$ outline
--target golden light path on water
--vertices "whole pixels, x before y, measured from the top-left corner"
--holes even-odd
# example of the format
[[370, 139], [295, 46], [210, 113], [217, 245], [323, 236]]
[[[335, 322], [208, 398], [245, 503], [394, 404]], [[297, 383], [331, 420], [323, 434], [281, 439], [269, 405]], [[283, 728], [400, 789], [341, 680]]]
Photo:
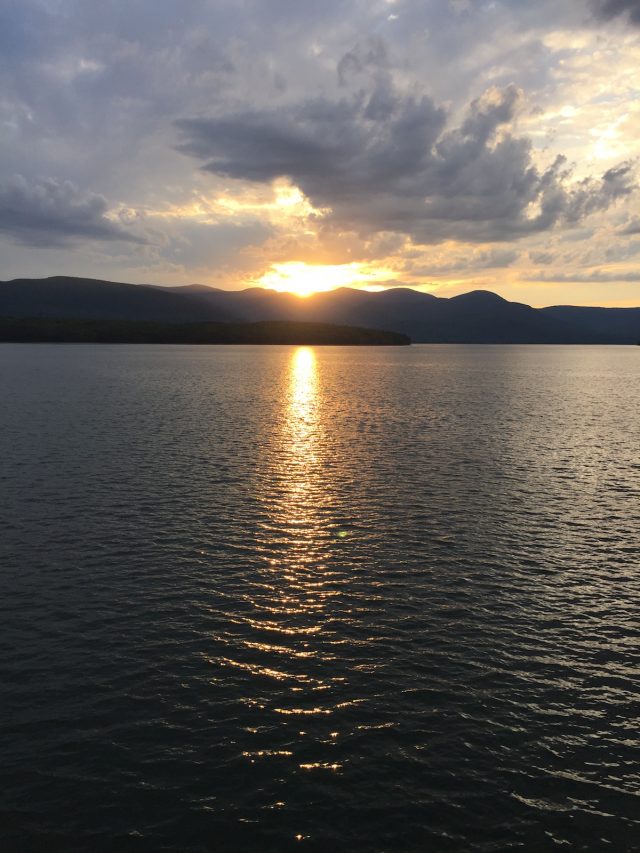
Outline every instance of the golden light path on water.
[[[253, 763], [264, 760], [287, 760], [293, 773], [341, 770], [342, 765], [334, 757], [338, 733], [332, 719], [337, 710], [353, 704], [344, 696], [345, 677], [335, 674], [336, 648], [343, 642], [327, 609], [330, 600], [343, 594], [345, 581], [342, 571], [331, 564], [335, 543], [342, 538], [334, 517], [336, 496], [329, 452], [331, 438], [323, 418], [321, 390], [317, 356], [312, 348], [300, 347], [287, 353], [280, 407], [263, 466], [258, 473], [258, 488], [266, 519], [256, 533], [264, 567], [250, 597], [252, 614], [243, 620], [249, 631], [232, 643], [224, 664], [242, 670], [255, 680], [256, 691], [248, 703], [256, 709], [256, 748], [242, 753]], [[271, 736], [260, 737], [264, 718], [273, 720]], [[333, 688], [339, 687], [341, 696], [332, 700]]]
[[[301, 347], [293, 350], [288, 369], [288, 388], [278, 444], [278, 480], [284, 485], [272, 507], [273, 526], [286, 538], [284, 551], [272, 562], [276, 575], [274, 580], [283, 613], [291, 623], [291, 637], [303, 638], [304, 651], [310, 659], [316, 655], [310, 636], [319, 634], [323, 628], [325, 600], [328, 594], [326, 571], [327, 544], [323, 521], [323, 507], [330, 499], [327, 478], [323, 477], [321, 404], [317, 360], [313, 348]], [[329, 714], [329, 710], [312, 701], [311, 707], [294, 702], [294, 707], [278, 707], [277, 712], [284, 715], [302, 715]], [[316, 693], [329, 687], [321, 678], [306, 674]], [[294, 693], [304, 693], [299, 687]]]

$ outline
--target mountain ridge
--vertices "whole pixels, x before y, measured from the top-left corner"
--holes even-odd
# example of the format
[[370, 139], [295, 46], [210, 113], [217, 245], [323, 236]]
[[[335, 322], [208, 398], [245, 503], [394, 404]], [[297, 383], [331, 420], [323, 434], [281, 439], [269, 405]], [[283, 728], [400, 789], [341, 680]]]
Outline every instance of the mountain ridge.
[[517, 302], [511, 302], [491, 291], [476, 290], [448, 298], [427, 294], [408, 288], [393, 288], [374, 293], [345, 287], [301, 297], [294, 294], [254, 287], [238, 291], [229, 291], [198, 284], [169, 287], [66, 276], [53, 276], [43, 279], [23, 278], [0, 282], [0, 317], [44, 318], [181, 323], [209, 322], [230, 323], [251, 323], [269, 321], [296, 321], [355, 326], [406, 334], [416, 343], [582, 343], [634, 344], [640, 341], [640, 308], [614, 308], [567, 306], [536, 308]]

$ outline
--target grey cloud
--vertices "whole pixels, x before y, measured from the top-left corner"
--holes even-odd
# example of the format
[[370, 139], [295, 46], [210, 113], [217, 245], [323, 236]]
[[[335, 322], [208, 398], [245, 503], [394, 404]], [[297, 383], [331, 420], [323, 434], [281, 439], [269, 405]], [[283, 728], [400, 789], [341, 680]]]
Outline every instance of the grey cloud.
[[144, 243], [144, 239], [132, 233], [107, 217], [108, 203], [104, 197], [95, 193], [83, 192], [70, 182], [61, 182], [50, 178], [38, 180], [30, 183], [20, 174], [0, 183], [0, 231], [9, 235], [18, 242], [32, 246], [50, 246], [63, 245], [72, 240], [82, 239]]
[[510, 266], [517, 261], [521, 253], [513, 249], [490, 249], [486, 251], [477, 251], [461, 255], [456, 255], [446, 263], [425, 264], [418, 267], [409, 262], [404, 265], [404, 270], [414, 276], [432, 276], [445, 275], [449, 273], [464, 273], [470, 270], [493, 269], [501, 269]]
[[[178, 9], [175, 3], [162, 0], [150, 4], [134, 0], [126, 5], [120, 0], [90, 4], [77, 0], [56, 0], [55, 4], [29, 0], [9, 0], [0, 4], [0, 70], [2, 78], [0, 102], [0, 152], [6, 176], [17, 172], [32, 180], [39, 175], [64, 175], [82, 186], [90, 186], [110, 197], [115, 194], [133, 204], [145, 202], [142, 196], [151, 185], [157, 193], [158, 181], [150, 177], [155, 168], [166, 184], [188, 177], [175, 175], [170, 120], [188, 103], [196, 110], [211, 102], [212, 90], [218, 95], [236, 77], [225, 39], [230, 25], [224, 11], [203, 0], [190, 0]], [[129, 167], [139, 155], [138, 169]]]
[[[209, 0], [157, 0], [152, 4], [139, 0], [105, 0], [98, 4], [74, 0], [6, 0], [0, 4], [0, 66], [3, 72], [0, 122], [7, 121], [2, 147], [6, 174], [63, 174], [80, 183], [140, 204], [154, 182], [147, 179], [153, 167], [162, 174], [165, 185], [177, 185], [187, 179], [171, 152], [166, 126], [178, 115], [201, 115], [231, 103], [270, 104], [302, 98], [307, 91], [330, 93], [337, 88], [336, 68], [348, 88], [366, 85], [386, 71], [427, 81], [440, 100], [460, 102], [494, 66], [505, 69], [497, 78], [504, 84], [515, 77], [528, 91], [537, 88], [555, 63], [537, 38], [514, 46], [509, 34], [528, 28], [537, 35], [540, 22], [564, 16], [566, 4], [536, 3], [473, 4], [464, 26], [448, 5], [405, 0], [392, 8], [400, 17], [391, 27], [387, 21], [391, 6], [382, 0], [351, 0], [347, 7], [337, 0], [317, 4], [306, 0], [293, 4], [288, 0], [246, 0], [242, 3], [214, 3]], [[385, 110], [388, 96], [381, 85], [369, 110]], [[138, 168], [127, 170], [134, 157], [140, 157]]]
[[295, 182], [317, 207], [333, 211], [325, 221], [332, 226], [366, 235], [382, 231], [409, 234], [416, 242], [427, 243], [451, 238], [482, 242], [510, 240], [550, 229], [560, 221], [575, 225], [590, 213], [603, 210], [632, 190], [630, 165], [609, 170], [600, 180], [586, 180], [572, 188], [565, 159], [559, 156], [549, 169], [540, 172], [532, 162], [530, 141], [512, 136], [507, 128], [522, 97], [515, 86], [491, 90], [472, 102], [459, 128], [447, 129], [447, 112], [428, 97], [398, 93], [385, 75], [368, 91], [335, 101], [322, 97], [289, 106], [258, 110], [252, 109], [178, 121], [182, 152], [204, 162], [203, 170], [219, 175], [264, 183], [283, 176]]
[[337, 66], [337, 72], [340, 85], [345, 86], [369, 69], [380, 69], [386, 67], [388, 62], [388, 52], [384, 41], [378, 36], [372, 36], [343, 55]]
[[604, 253], [604, 260], [609, 263], [622, 262], [634, 257], [640, 254], [640, 240], [631, 240], [624, 244], [620, 245], [612, 245], [607, 248]]
[[558, 241], [561, 243], [567, 243], [571, 244], [578, 243], [584, 243], [584, 241], [590, 240], [597, 234], [597, 229], [590, 227], [583, 227], [570, 230], [563, 233], [558, 236]]
[[386, 184], [412, 178], [417, 166], [429, 158], [431, 150], [444, 126], [446, 114], [427, 97], [420, 98], [390, 99], [386, 87], [378, 86], [370, 96], [359, 95], [338, 101], [319, 98], [293, 106], [264, 110], [247, 110], [217, 117], [180, 120], [176, 123], [185, 140], [179, 147], [183, 153], [208, 161], [203, 167], [206, 171], [231, 177], [259, 181], [268, 181], [285, 176], [295, 179], [313, 199], [323, 203], [332, 201], [336, 193], [345, 197], [362, 194], [372, 179]]
[[640, 218], [636, 218], [628, 223], [625, 227], [618, 232], [619, 234], [624, 235], [633, 235], [640, 234]]
[[172, 230], [171, 238], [160, 250], [158, 254], [173, 263], [183, 264], [187, 267], [201, 269], [224, 268], [237, 262], [239, 257], [247, 248], [262, 244], [274, 234], [273, 228], [257, 220], [240, 223], [227, 223], [213, 224], [186, 222], [180, 224]]
[[[219, 186], [206, 172], [194, 176], [189, 160], [175, 156], [173, 118], [198, 116], [202, 124], [182, 133], [191, 153], [214, 172], [268, 182], [275, 171], [291, 175], [317, 205], [333, 208], [325, 224], [331, 244], [337, 245], [336, 230], [357, 231], [365, 244], [386, 231], [431, 243], [452, 236], [476, 241], [510, 240], [570, 221], [567, 238], [578, 238], [576, 221], [620, 197], [622, 188], [613, 181], [596, 180], [570, 191], [565, 164], [546, 171], [534, 168], [530, 143], [505, 131], [519, 105], [518, 85], [537, 103], [556, 103], [568, 78], [560, 71], [568, 49], [547, 44], [545, 32], [572, 32], [583, 25], [590, 0], [558, 0], [432, 3], [406, 0], [390, 4], [382, 0], [298, 0], [245, 0], [241, 3], [192, 0], [179, 4], [172, 0], [103, 0], [99, 4], [80, 0], [3, 0], [0, 4], [0, 153], [4, 175], [24, 174], [30, 186], [39, 174], [66, 176], [75, 183], [139, 209], [159, 209], [188, 200], [192, 187], [216, 192]], [[100, 215], [70, 224], [72, 231], [97, 229], [103, 236], [93, 253], [129, 255], [134, 261], [147, 253], [115, 239], [130, 240], [135, 229]], [[35, 226], [39, 213], [26, 228], [0, 211], [0, 229], [26, 244], [72, 240], [62, 222], [57, 233]], [[633, 11], [633, 4], [600, 0], [600, 18]], [[172, 220], [163, 231], [182, 246], [180, 225]], [[14, 244], [9, 250], [34, 264], [34, 254]], [[410, 91], [412, 83], [427, 88], [430, 99]], [[498, 95], [478, 98], [480, 91], [493, 84]], [[209, 116], [215, 144], [205, 130], [203, 116]], [[36, 261], [51, 266], [43, 249]], [[452, 115], [462, 117], [451, 131]]]
[[581, 182], [565, 204], [564, 213], [568, 222], [577, 223], [591, 213], [606, 209], [617, 199], [630, 195], [635, 188], [632, 183], [633, 171], [631, 163], [624, 163], [605, 172], [600, 182], [595, 182], [591, 179], [586, 179]]
[[460, 130], [461, 135], [469, 139], [474, 139], [480, 144], [486, 143], [499, 125], [509, 122], [513, 116], [522, 96], [520, 91], [515, 85], [511, 84], [503, 90], [494, 88], [489, 90], [481, 97], [474, 100], [469, 107], [468, 115]]
[[520, 251], [509, 249], [492, 249], [487, 251], [478, 251], [456, 256], [450, 261], [446, 263], [423, 265], [416, 267], [409, 263], [405, 265], [405, 270], [409, 272], [414, 276], [434, 276], [452, 273], [461, 273], [473, 270], [505, 268], [510, 266], [520, 258]]
[[482, 253], [479, 266], [483, 268], [505, 268], [510, 266], [517, 261], [520, 256], [518, 251], [507, 249], [500, 249]]
[[541, 272], [537, 275], [528, 277], [523, 280], [529, 281], [557, 282], [594, 283], [621, 282], [640, 282], [640, 272], [633, 271], [627, 272], [606, 272], [598, 270], [588, 273], [577, 273], [573, 274], [569, 273], [545, 273]]
[[635, 24], [640, 25], [640, 0], [592, 0], [591, 6], [597, 18], [608, 20], [621, 15], [628, 15], [629, 20]]
[[547, 265], [551, 264], [554, 260], [554, 256], [551, 252], [537, 251], [530, 251], [529, 255], [532, 261], [536, 264], [543, 265]]

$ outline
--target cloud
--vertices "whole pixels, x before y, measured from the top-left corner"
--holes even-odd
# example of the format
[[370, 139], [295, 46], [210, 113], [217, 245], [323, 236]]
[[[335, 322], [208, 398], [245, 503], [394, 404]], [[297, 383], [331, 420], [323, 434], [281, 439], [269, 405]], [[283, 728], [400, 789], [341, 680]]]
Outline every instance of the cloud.
[[51, 178], [37, 180], [30, 183], [20, 174], [0, 183], [0, 231], [7, 234], [20, 243], [31, 246], [49, 246], [64, 245], [73, 240], [81, 239], [146, 243], [144, 239], [132, 233], [108, 217], [108, 203], [104, 197], [94, 193], [81, 191], [70, 181], [61, 182]]
[[640, 271], [635, 271], [607, 272], [600, 270], [596, 270], [588, 273], [544, 273], [540, 272], [539, 274], [525, 277], [524, 280], [531, 281], [551, 282], [558, 283], [562, 282], [589, 283], [628, 282], [633, 283], [640, 282]]
[[157, 250], [157, 254], [172, 263], [183, 265], [185, 269], [204, 271], [214, 270], [218, 273], [240, 263], [241, 257], [247, 250], [262, 245], [273, 233], [273, 228], [257, 220], [235, 223], [225, 222], [218, 224], [200, 223], [186, 220], [173, 226], [170, 230], [166, 244]]
[[541, 265], [548, 265], [554, 262], [555, 258], [554, 254], [550, 252], [542, 251], [530, 251], [529, 255], [533, 263]]
[[471, 103], [459, 127], [447, 130], [448, 112], [425, 95], [399, 93], [385, 74], [377, 79], [370, 92], [336, 100], [320, 97], [284, 107], [243, 110], [180, 120], [176, 124], [183, 138], [178, 150], [203, 162], [203, 170], [226, 177], [264, 183], [285, 176], [298, 186], [317, 208], [332, 210], [328, 221], [339, 228], [368, 234], [384, 231], [408, 234], [418, 244], [450, 239], [484, 242], [511, 240], [550, 229], [560, 221], [574, 226], [591, 213], [605, 210], [617, 199], [631, 192], [631, 167], [627, 164], [608, 170], [600, 180], [586, 179], [574, 185], [566, 161], [561, 155], [543, 172], [534, 165], [530, 140], [514, 136], [509, 128], [523, 96], [515, 86], [492, 88]]
[[597, 18], [604, 20], [609, 20], [620, 15], [628, 15], [628, 19], [635, 24], [640, 25], [640, 4], [639, 0], [592, 0], [591, 6]]
[[347, 85], [369, 70], [378, 70], [387, 66], [388, 62], [388, 55], [387, 48], [383, 40], [379, 36], [370, 38], [357, 44], [354, 48], [343, 55], [337, 65], [338, 80], [341, 86]]
[[[630, 169], [617, 172], [616, 163], [638, 157], [638, 112], [633, 110], [638, 28], [628, 24], [634, 5], [610, 0], [536, 0], [447, 0], [443, 2], [364, 0], [213, 2], [209, 0], [83, 3], [79, 0], [4, 0], [0, 5], [0, 193], [0, 236], [4, 266], [19, 275], [65, 271], [141, 280], [222, 281], [239, 287], [273, 263], [304, 259], [308, 264], [377, 263], [412, 281], [407, 261], [457, 270], [480, 270], [496, 286], [532, 269], [609, 269], [633, 235], [619, 236], [637, 216]], [[282, 172], [306, 193], [297, 216], [285, 205], [272, 207], [271, 176]], [[62, 176], [76, 185], [68, 201], [33, 200], [41, 175]], [[7, 214], [6, 176], [23, 175], [29, 188]], [[181, 129], [181, 142], [192, 149], [188, 158], [175, 153], [176, 119], [199, 120], [199, 125]], [[520, 250], [521, 256], [508, 267], [484, 252]], [[529, 258], [530, 251], [554, 254], [547, 265]], [[145, 212], [128, 222], [121, 209]], [[103, 200], [91, 209], [89, 188]], [[46, 221], [53, 209], [60, 222]]]
[[439, 276], [453, 273], [464, 274], [470, 271], [507, 268], [514, 264], [520, 258], [520, 252], [509, 248], [495, 248], [487, 250], [478, 250], [468, 251], [464, 254], [458, 254], [450, 256], [447, 252], [448, 260], [417, 265], [409, 262], [404, 265], [404, 270], [411, 273], [412, 277], [423, 276]]
[[636, 218], [628, 223], [625, 227], [618, 232], [619, 234], [624, 235], [633, 235], [640, 234], [640, 218]]
[[498, 268], [505, 268], [510, 266], [518, 260], [520, 253], [517, 251], [509, 249], [496, 249], [482, 253], [478, 261], [478, 266], [485, 269]]
[[563, 171], [566, 163], [565, 157], [559, 156], [544, 177], [548, 180], [542, 198], [540, 218], [553, 224], [560, 219], [572, 226], [580, 224], [590, 214], [607, 210], [615, 201], [630, 195], [637, 188], [633, 181], [633, 165], [627, 162], [607, 170], [600, 179], [586, 178], [573, 185], [570, 191], [566, 190], [563, 182], [570, 174]]

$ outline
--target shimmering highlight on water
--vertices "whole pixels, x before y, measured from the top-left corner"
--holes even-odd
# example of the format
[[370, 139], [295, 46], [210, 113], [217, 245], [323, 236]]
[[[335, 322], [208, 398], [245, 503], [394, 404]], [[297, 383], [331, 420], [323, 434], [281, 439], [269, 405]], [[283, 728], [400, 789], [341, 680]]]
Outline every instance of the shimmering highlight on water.
[[640, 356], [634, 347], [414, 347], [397, 349], [5, 345], [0, 348], [2, 487], [0, 657], [3, 673], [0, 821], [3, 850], [233, 850], [468, 851], [640, 849], [639, 672]]

